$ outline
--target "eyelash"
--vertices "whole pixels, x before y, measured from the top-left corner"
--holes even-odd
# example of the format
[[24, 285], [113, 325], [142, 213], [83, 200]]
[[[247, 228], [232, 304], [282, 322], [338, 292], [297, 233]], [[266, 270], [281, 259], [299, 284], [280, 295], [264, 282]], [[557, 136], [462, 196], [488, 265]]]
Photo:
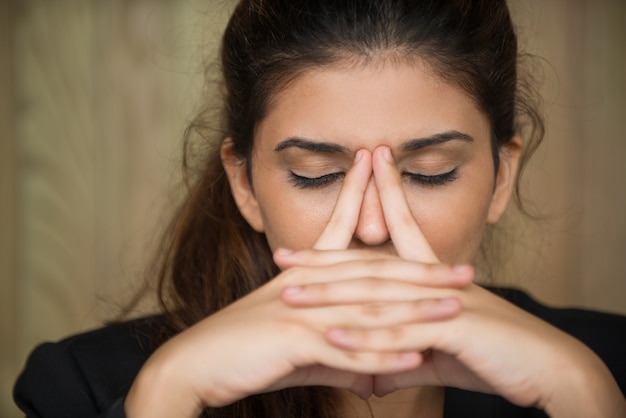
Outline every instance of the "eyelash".
[[[401, 174], [406, 177], [412, 182], [425, 186], [433, 187], [445, 185], [457, 179], [458, 175], [457, 167], [445, 173], [434, 175], [424, 175], [415, 173], [405, 172]], [[298, 175], [293, 172], [289, 172], [290, 180], [294, 186], [304, 189], [307, 188], [320, 188], [329, 184], [337, 180], [345, 175], [345, 173], [339, 172], [327, 174], [319, 177], [310, 178]]]
[[406, 177], [412, 182], [417, 183], [421, 185], [433, 187], [445, 185], [457, 179], [458, 175], [458, 171], [456, 167], [450, 171], [445, 173], [434, 175], [424, 175], [415, 173], [405, 172], [401, 174]]
[[332, 173], [313, 178], [301, 176], [294, 173], [295, 172], [290, 172], [290, 180], [296, 187], [304, 189], [307, 188], [320, 188], [329, 184], [344, 176], [346, 174], [341, 172]]

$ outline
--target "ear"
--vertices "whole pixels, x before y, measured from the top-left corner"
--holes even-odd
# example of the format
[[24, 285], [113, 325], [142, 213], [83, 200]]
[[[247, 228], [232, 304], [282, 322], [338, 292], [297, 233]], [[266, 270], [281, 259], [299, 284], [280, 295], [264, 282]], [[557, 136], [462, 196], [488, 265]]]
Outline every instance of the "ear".
[[512, 139], [507, 143], [501, 146], [499, 151], [500, 155], [500, 162], [495, 182], [495, 187], [488, 213], [487, 220], [488, 224], [496, 224], [506, 209], [508, 205], [516, 185], [518, 168], [520, 159], [523, 140], [517, 132]]
[[247, 161], [237, 156], [234, 152], [232, 140], [227, 137], [223, 142], [221, 148], [221, 159], [228, 178], [232, 195], [237, 206], [241, 214], [251, 227], [258, 232], [263, 232], [264, 228], [263, 221], [258, 203], [248, 178], [247, 165]]

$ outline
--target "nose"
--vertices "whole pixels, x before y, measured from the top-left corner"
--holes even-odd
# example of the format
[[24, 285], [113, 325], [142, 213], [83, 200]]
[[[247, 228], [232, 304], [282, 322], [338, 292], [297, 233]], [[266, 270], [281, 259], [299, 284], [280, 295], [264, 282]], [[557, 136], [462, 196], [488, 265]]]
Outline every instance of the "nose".
[[380, 197], [373, 176], [370, 179], [364, 194], [357, 225], [355, 231], [355, 238], [366, 246], [379, 246], [384, 244], [391, 239], [385, 220]]

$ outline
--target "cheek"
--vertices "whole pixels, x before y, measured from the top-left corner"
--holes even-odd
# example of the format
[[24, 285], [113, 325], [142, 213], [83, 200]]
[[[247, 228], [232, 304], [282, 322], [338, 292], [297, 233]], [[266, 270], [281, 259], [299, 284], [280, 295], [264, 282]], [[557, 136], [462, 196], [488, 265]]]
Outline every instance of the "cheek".
[[265, 234], [272, 251], [280, 247], [298, 250], [311, 248], [321, 234], [329, 220], [334, 207], [336, 196], [327, 195], [315, 192], [310, 193], [290, 186], [283, 186], [280, 191], [275, 190], [271, 199], [259, 199], [261, 213], [265, 228]]
[[438, 258], [444, 263], [471, 263], [478, 252], [486, 224], [488, 210], [491, 194], [487, 191], [460, 189], [452, 193], [407, 194], [407, 196], [413, 215]]

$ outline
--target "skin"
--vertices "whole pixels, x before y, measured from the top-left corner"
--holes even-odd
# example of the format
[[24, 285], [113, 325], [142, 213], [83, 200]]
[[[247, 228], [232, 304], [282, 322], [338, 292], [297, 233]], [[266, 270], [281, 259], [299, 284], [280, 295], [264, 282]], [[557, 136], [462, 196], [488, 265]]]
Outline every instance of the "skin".
[[[312, 248], [329, 221], [341, 186], [341, 179], [317, 188], [295, 188], [289, 177], [290, 171], [308, 177], [348, 172], [357, 151], [361, 149], [371, 152], [382, 146], [389, 147], [399, 171], [434, 176], [457, 168], [456, 179], [442, 186], [423, 185], [405, 177], [403, 183], [411, 217], [415, 220], [440, 260], [447, 263], [471, 263], [478, 249], [485, 225], [497, 221], [508, 203], [519, 151], [518, 141], [511, 144], [501, 167], [500, 181], [494, 194], [494, 172], [488, 119], [462, 91], [442, 82], [424, 66], [418, 69], [423, 76], [417, 78], [415, 65], [390, 66], [382, 64], [363, 68], [349, 67], [308, 73], [277, 95], [265, 119], [258, 125], [252, 162], [253, 193], [241, 172], [237, 177], [244, 182], [237, 188], [243, 214], [257, 231], [265, 232], [271, 249], [283, 247], [295, 250]], [[372, 175], [365, 189], [358, 222], [347, 246], [397, 254], [398, 249], [392, 240], [382, 209], [385, 194]], [[341, 146], [342, 152], [314, 152], [295, 145], [276, 151], [278, 145], [293, 137]], [[413, 151], [402, 150], [409, 143], [447, 132], [458, 132], [474, 139], [470, 141], [455, 138], [440, 144]]]
[[[294, 386], [321, 385], [334, 387], [341, 393], [346, 413], [363, 407], [356, 397], [389, 396], [412, 400], [376, 410], [376, 417], [442, 416], [443, 385], [498, 394], [519, 405], [540, 407], [554, 417], [622, 417], [626, 411], [620, 390], [601, 360], [578, 341], [472, 283], [473, 270], [467, 265], [475, 256], [485, 225], [497, 221], [507, 205], [514, 182], [520, 145], [516, 138], [501, 150], [501, 166], [494, 179], [487, 119], [466, 94], [434, 76], [426, 66], [388, 64], [363, 67], [334, 67], [307, 72], [278, 94], [256, 132], [252, 163], [253, 189], [246, 174], [246, 164], [233, 154], [229, 139], [222, 146], [222, 156], [237, 206], [252, 227], [265, 233], [282, 273], [262, 287], [171, 339], [154, 353], [141, 370], [125, 401], [128, 417], [197, 416], [204, 406], [220, 407], [253, 394]], [[452, 140], [407, 152], [405, 143], [457, 131]], [[412, 181], [407, 172], [434, 176], [456, 169], [454, 180], [435, 185]], [[312, 178], [333, 174], [318, 188], [300, 188], [289, 173]], [[335, 152], [319, 152], [319, 142]]]

